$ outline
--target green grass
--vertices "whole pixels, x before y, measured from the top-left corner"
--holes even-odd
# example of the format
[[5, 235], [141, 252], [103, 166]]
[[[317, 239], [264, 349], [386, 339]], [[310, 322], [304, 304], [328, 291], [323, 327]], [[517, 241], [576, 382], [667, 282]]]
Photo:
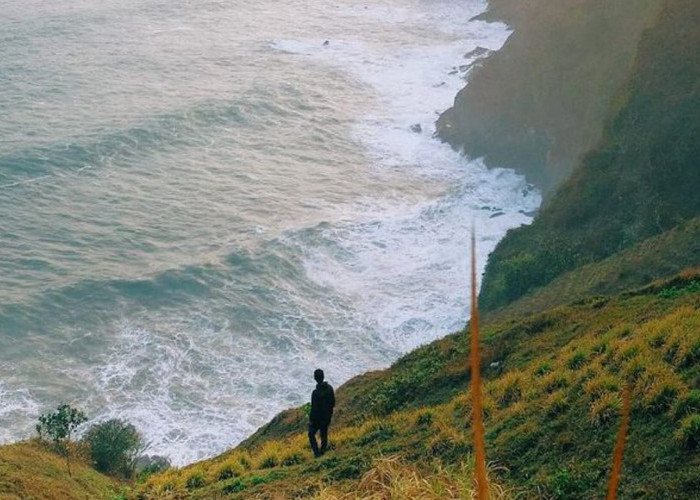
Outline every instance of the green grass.
[[0, 447], [0, 500], [111, 500], [119, 498], [124, 489], [118, 482], [99, 473], [78, 458], [73, 458], [71, 465], [72, 476], [68, 475], [65, 459], [52, 451], [49, 445], [36, 441], [28, 441]]

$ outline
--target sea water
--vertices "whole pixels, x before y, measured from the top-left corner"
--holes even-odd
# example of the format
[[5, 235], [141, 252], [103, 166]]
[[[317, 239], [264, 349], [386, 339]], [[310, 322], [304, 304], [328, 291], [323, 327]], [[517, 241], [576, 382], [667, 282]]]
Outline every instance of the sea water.
[[0, 442], [30, 437], [38, 415], [64, 401], [84, 409], [92, 421], [124, 417], [138, 427], [150, 444], [149, 453], [166, 455], [179, 465], [231, 448], [282, 409], [305, 403], [313, 386], [312, 371], [321, 366], [334, 386], [363, 371], [384, 367], [411, 348], [461, 328], [468, 314], [468, 244], [470, 227], [476, 226], [480, 266], [507, 229], [527, 223], [541, 196], [510, 169], [486, 169], [433, 138], [435, 120], [466, 82], [477, 46], [496, 51], [510, 35], [507, 26], [469, 20], [487, 7], [481, 0], [292, 0], [287, 2], [227, 0], [0, 0]]

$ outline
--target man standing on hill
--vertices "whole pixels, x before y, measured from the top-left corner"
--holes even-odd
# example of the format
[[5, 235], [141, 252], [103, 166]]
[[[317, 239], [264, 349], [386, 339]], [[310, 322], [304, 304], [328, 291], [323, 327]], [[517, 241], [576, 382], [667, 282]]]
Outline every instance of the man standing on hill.
[[[333, 388], [328, 383], [324, 381], [324, 371], [317, 368], [314, 372], [314, 378], [317, 383], [316, 389], [312, 392], [309, 428], [308, 434], [311, 447], [315, 457], [321, 456], [327, 450], [328, 433], [328, 429], [332, 416], [335, 403], [335, 398]], [[321, 440], [321, 448], [319, 449], [315, 434], [320, 431]]]

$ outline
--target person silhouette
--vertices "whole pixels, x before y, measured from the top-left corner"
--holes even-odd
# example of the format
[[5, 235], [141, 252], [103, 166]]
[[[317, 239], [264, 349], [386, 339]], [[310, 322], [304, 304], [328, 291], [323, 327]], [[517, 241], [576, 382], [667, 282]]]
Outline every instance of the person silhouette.
[[[317, 368], [314, 372], [314, 378], [317, 383], [316, 388], [312, 391], [308, 434], [311, 448], [315, 457], [319, 457], [327, 450], [328, 438], [328, 429], [332, 417], [335, 404], [335, 397], [333, 389], [331, 385], [324, 381], [324, 371]], [[316, 432], [320, 432], [321, 442], [320, 450], [316, 438]]]

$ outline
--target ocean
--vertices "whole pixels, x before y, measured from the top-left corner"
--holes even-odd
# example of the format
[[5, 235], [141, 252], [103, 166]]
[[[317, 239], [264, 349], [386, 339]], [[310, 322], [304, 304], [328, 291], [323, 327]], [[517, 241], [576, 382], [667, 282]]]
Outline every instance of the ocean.
[[312, 371], [320, 366], [335, 386], [364, 371], [388, 366], [404, 352], [463, 327], [468, 313], [468, 244], [472, 225], [476, 228], [479, 266], [508, 229], [529, 223], [542, 198], [512, 169], [486, 169], [480, 160], [470, 161], [433, 137], [436, 115], [450, 106], [480, 56], [469, 53], [479, 46], [496, 51], [510, 35], [504, 24], [469, 21], [487, 7], [481, 0], [306, 0], [245, 2], [240, 0], [0, 0], [0, 443], [31, 437], [38, 415], [65, 401], [84, 410], [93, 422], [111, 418], [127, 418], [145, 435], [151, 454], [168, 455], [176, 465], [215, 455], [235, 445], [281, 410], [306, 402], [313, 387]]

